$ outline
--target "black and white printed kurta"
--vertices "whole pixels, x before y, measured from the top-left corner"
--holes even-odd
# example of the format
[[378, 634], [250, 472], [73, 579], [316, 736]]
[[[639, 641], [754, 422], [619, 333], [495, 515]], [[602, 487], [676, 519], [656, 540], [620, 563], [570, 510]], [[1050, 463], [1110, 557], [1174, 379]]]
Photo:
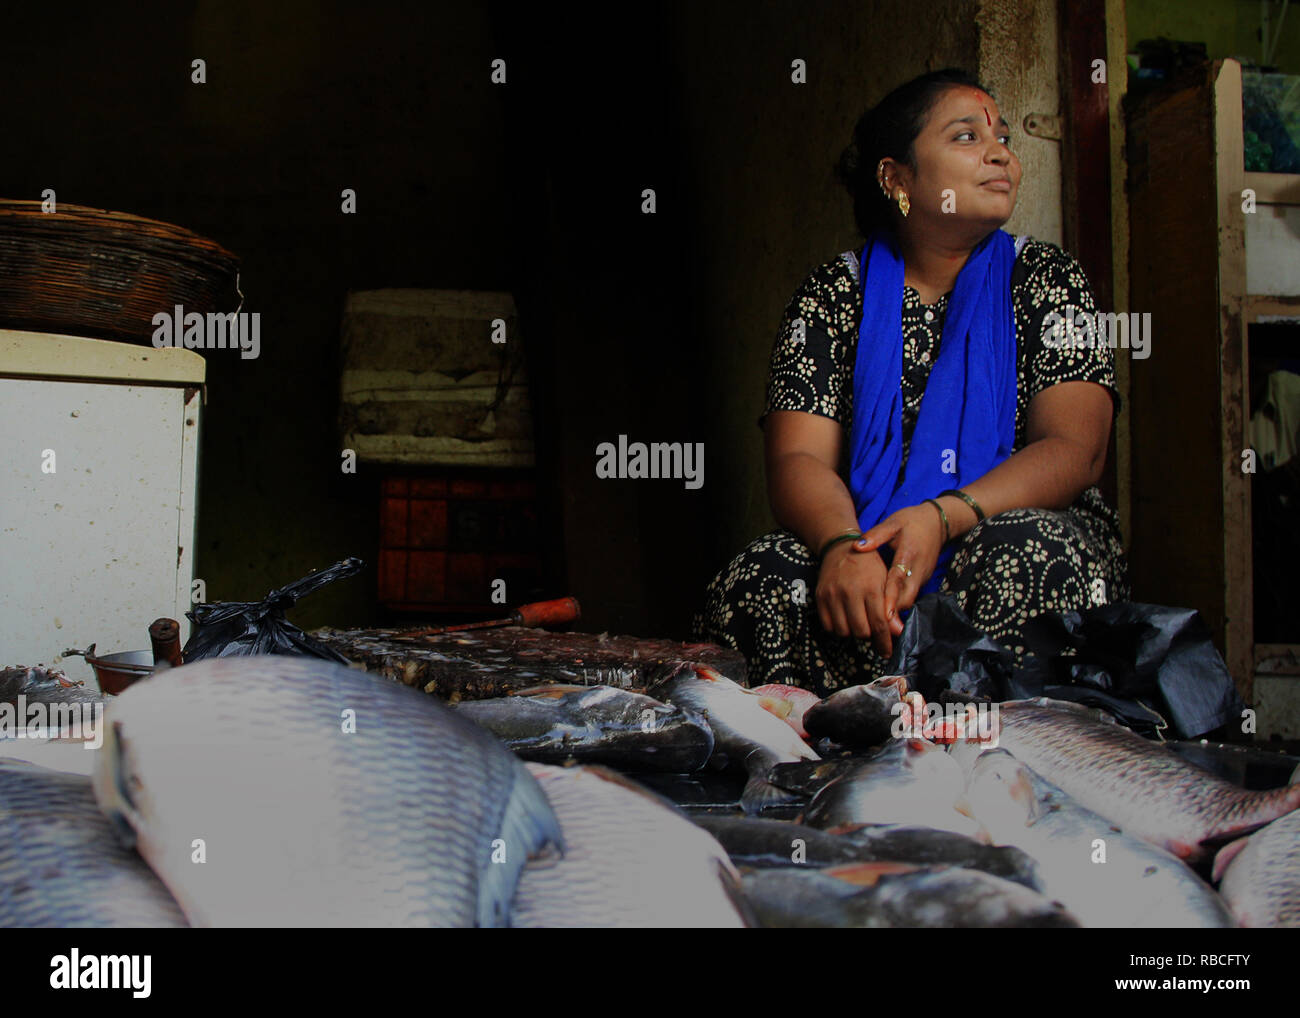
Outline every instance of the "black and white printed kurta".
[[[952, 594], [974, 623], [1021, 658], [1020, 629], [1029, 618], [1046, 611], [1064, 611], [1130, 598], [1119, 517], [1092, 486], [1065, 510], [1015, 509], [988, 518], [959, 539], [941, 590]], [[819, 569], [814, 553], [788, 529], [778, 529], [757, 538], [715, 576], [693, 621], [694, 636], [736, 648], [748, 658], [750, 685], [777, 682], [803, 686], [822, 694], [879, 677], [885, 664], [868, 639], [840, 637], [822, 628], [814, 602]], [[860, 247], [814, 269], [790, 300], [772, 352], [765, 412], [798, 411], [829, 417], [842, 425], [844, 436], [840, 475], [848, 485], [854, 366], [861, 313]], [[1110, 349], [1046, 343], [1044, 317], [1053, 310], [1064, 317], [1098, 310], [1079, 262], [1055, 244], [1027, 238], [1019, 255], [1025, 269], [1013, 276], [1012, 293], [1017, 335], [1018, 385], [1014, 450], [1022, 449], [1029, 402], [1046, 387], [1065, 381], [1094, 381], [1109, 390], [1116, 415], [1120, 406]], [[927, 307], [913, 287], [905, 287], [902, 311], [903, 344], [901, 388], [904, 463], [929, 373], [937, 355], [950, 294]], [[804, 604], [797, 603], [798, 580], [803, 580]]]

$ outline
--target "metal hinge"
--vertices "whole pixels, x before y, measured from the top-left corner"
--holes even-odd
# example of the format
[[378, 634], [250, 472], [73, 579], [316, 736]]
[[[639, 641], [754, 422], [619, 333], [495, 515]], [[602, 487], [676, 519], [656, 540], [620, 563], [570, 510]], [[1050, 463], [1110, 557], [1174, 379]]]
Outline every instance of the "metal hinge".
[[1059, 141], [1062, 136], [1060, 118], [1057, 114], [1031, 113], [1024, 118], [1024, 129], [1029, 135], [1047, 140]]

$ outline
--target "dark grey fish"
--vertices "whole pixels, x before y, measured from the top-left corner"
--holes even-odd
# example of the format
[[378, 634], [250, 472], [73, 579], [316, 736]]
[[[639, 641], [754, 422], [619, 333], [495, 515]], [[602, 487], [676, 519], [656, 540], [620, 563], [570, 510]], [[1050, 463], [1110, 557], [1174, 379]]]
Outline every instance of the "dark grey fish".
[[976, 870], [952, 867], [914, 867], [896, 863], [868, 863], [824, 870], [782, 868], [751, 871], [742, 878], [745, 893], [762, 926], [782, 928], [984, 928], [1017, 927], [1060, 928], [1080, 925], [1060, 904], [1017, 883]]
[[920, 865], [947, 865], [980, 870], [1041, 892], [1045, 890], [1035, 860], [1025, 852], [1013, 846], [988, 845], [970, 836], [928, 827], [897, 825], [880, 825], [846, 830], [837, 836], [852, 841], [860, 850], [873, 852], [875, 858], [903, 860]]
[[905, 676], [884, 676], [868, 684], [853, 686], [836, 692], [808, 709], [804, 716], [804, 727], [813, 739], [825, 737], [839, 744], [853, 748], [863, 748], [879, 745], [890, 739], [899, 713], [898, 705], [908, 690]]
[[714, 734], [716, 751], [746, 770], [748, 779], [740, 802], [746, 813], [755, 813], [767, 806], [788, 802], [791, 796], [768, 781], [770, 769], [777, 763], [819, 759], [817, 754], [784, 722], [764, 707], [765, 698], [739, 685], [706, 665], [680, 662], [669, 666], [647, 691], [653, 696], [703, 714]]
[[740, 893], [739, 878], [719, 844], [664, 800], [619, 775], [600, 767], [563, 767], [529, 764], [528, 769], [544, 790], [563, 828], [566, 850], [563, 858], [531, 861], [521, 876], [510, 923], [518, 927], [723, 928], [745, 926], [748, 910]]
[[890, 825], [869, 826], [834, 834], [799, 824], [767, 819], [704, 815], [691, 818], [719, 841], [735, 865], [753, 868], [794, 867], [819, 868], [869, 862], [898, 862], [917, 866], [950, 865], [981, 870], [1041, 892], [1034, 861], [1018, 848], [985, 845], [967, 836], [931, 828]]
[[920, 739], [904, 739], [895, 741], [873, 759], [827, 785], [815, 795], [804, 816], [804, 822], [813, 827], [834, 831], [851, 825], [874, 824], [902, 824], [930, 827], [972, 836], [978, 833], [978, 825], [954, 807], [964, 788], [964, 775], [956, 762], [937, 745]]
[[135, 839], [140, 852], [172, 892], [194, 926], [460, 926], [505, 924], [520, 872], [529, 857], [562, 840], [557, 820], [544, 794], [517, 758], [490, 734], [418, 691], [324, 660], [282, 656], [210, 658], [139, 681], [112, 702], [94, 780], [100, 807]]
[[1220, 881], [1219, 890], [1239, 925], [1246, 927], [1300, 928], [1300, 810], [1275, 820], [1247, 837], [1230, 843], [1219, 851], [1214, 864], [1214, 878]]
[[779, 787], [806, 797], [811, 797], [831, 782], [859, 768], [866, 762], [883, 752], [887, 747], [879, 747], [874, 750], [852, 756], [830, 757], [819, 760], [776, 764], [769, 770], [769, 780]]
[[1123, 830], [1078, 803], [1001, 748], [981, 755], [973, 766], [964, 803], [995, 843], [1018, 846], [1036, 860], [1045, 893], [1064, 904], [1086, 926], [1114, 928], [1221, 928], [1233, 924], [1226, 908], [1216, 893], [1175, 856]]
[[681, 707], [664, 704], [648, 696], [609, 686], [556, 685], [533, 688], [507, 697], [461, 702], [454, 707], [457, 713], [492, 732], [522, 758], [543, 763], [581, 762], [605, 764], [627, 770], [652, 770], [676, 773], [690, 773], [704, 767], [713, 751], [714, 735], [702, 715]]
[[1266, 791], [1249, 791], [1206, 772], [1160, 744], [1148, 740], [1108, 719], [1100, 712], [1069, 703], [1042, 699], [1006, 702], [998, 705], [998, 744], [1082, 806], [1115, 822], [1128, 833], [1141, 837], [1189, 862], [1208, 856], [1211, 844], [1244, 834], [1300, 807], [1300, 784]]
[[761, 868], [788, 866], [806, 866], [815, 868], [864, 861], [868, 859], [849, 839], [791, 822], [758, 818], [705, 814], [692, 816], [692, 821], [712, 835], [721, 845], [732, 862], [738, 866]]
[[0, 927], [83, 928], [170, 928], [187, 926], [181, 910], [163, 884], [135, 852], [122, 846], [110, 822], [98, 811], [89, 777], [49, 770], [30, 764], [0, 760]]

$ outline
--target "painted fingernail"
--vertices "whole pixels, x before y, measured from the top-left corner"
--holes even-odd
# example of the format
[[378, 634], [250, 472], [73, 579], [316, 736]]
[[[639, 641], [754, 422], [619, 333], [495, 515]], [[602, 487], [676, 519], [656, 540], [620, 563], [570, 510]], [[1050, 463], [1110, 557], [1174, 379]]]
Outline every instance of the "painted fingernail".
[[868, 541], [865, 539], [860, 539], [857, 543], [857, 547], [865, 547], [868, 545]]

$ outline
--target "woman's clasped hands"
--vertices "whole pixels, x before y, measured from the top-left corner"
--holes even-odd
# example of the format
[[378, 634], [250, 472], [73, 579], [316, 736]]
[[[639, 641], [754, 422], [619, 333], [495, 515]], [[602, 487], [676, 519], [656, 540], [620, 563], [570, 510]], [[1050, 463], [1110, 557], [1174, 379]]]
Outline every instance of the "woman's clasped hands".
[[[890, 657], [893, 637], [902, 634], [903, 624], [898, 612], [912, 608], [921, 589], [935, 569], [943, 542], [943, 526], [937, 511], [927, 503], [900, 509], [864, 533], [862, 540], [843, 542], [832, 547], [822, 561], [816, 594], [817, 610], [823, 628], [843, 637], [871, 638], [879, 656]], [[887, 566], [878, 549], [886, 545], [892, 547], [892, 564]]]

